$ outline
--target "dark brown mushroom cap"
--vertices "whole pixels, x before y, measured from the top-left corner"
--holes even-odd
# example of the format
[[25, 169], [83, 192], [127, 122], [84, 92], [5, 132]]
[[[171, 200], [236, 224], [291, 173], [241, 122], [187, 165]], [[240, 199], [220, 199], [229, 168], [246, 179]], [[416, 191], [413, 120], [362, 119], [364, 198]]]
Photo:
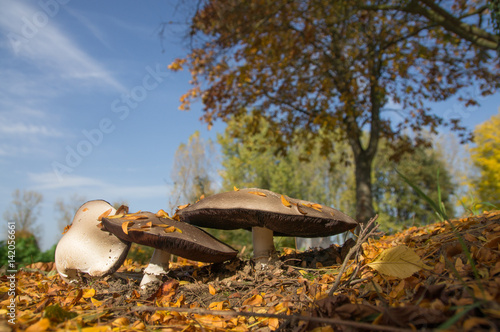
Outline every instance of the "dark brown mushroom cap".
[[203, 199], [194, 204], [180, 210], [177, 213], [182, 221], [202, 227], [221, 229], [248, 229], [252, 227], [263, 227], [273, 230], [276, 235], [304, 237], [323, 237], [338, 234], [354, 228], [359, 224], [355, 220], [343, 213], [333, 208], [302, 200], [286, 197], [268, 190], [252, 188], [247, 188], [213, 195]]
[[214, 263], [221, 262], [234, 258], [238, 252], [234, 249], [218, 240], [206, 232], [194, 226], [183, 222], [165, 218], [161, 218], [150, 212], [141, 212], [139, 213], [125, 215], [119, 218], [103, 218], [102, 221], [105, 230], [109, 231], [122, 240], [136, 243], [148, 246], [169, 252], [176, 255], [189, 259], [202, 262], [210, 262]]

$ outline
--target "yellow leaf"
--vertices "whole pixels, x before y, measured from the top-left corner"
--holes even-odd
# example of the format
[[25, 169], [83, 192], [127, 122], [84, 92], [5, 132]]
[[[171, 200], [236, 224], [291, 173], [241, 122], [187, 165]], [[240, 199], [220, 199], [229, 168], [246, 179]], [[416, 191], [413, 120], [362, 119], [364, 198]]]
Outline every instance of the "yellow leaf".
[[103, 213], [98, 217], [98, 221], [102, 221], [102, 218], [108, 217], [112, 210], [112, 208], [109, 209]]
[[114, 326], [126, 326], [130, 325], [130, 322], [128, 318], [124, 317], [120, 317], [116, 319], [111, 323]]
[[111, 327], [107, 326], [96, 326], [94, 327], [86, 327], [81, 329], [80, 331], [83, 332], [100, 332], [111, 331]]
[[126, 221], [122, 223], [122, 229], [125, 234], [128, 234], [128, 228], [134, 224], [132, 221]]
[[243, 305], [257, 306], [262, 304], [263, 303], [263, 299], [261, 295], [255, 294], [257, 295], [254, 295], [250, 298], [245, 300], [243, 303]]
[[189, 206], [190, 204], [189, 203], [184, 205], [178, 206], [178, 210], [181, 210]]
[[173, 226], [168, 226], [164, 228], [164, 232], [167, 233], [177, 232], [182, 233], [182, 230], [179, 229]]
[[160, 209], [156, 214], [157, 217], [170, 219], [170, 218], [167, 212], [166, 212], [162, 209]]
[[123, 217], [125, 215], [123, 214], [115, 214], [117, 215], [109, 216], [108, 215], [107, 219], [118, 219]]
[[411, 249], [403, 245], [384, 250], [375, 260], [367, 265], [385, 275], [397, 277], [403, 279], [409, 277], [414, 273], [424, 268], [427, 269], [432, 269], [423, 263], [418, 255]]
[[45, 331], [49, 328], [51, 324], [49, 319], [47, 318], [42, 318], [41, 320], [27, 328], [25, 331], [26, 332], [40, 332]]
[[255, 191], [249, 191], [249, 193], [255, 195], [264, 197], [268, 196], [264, 193]]
[[103, 303], [101, 301], [97, 300], [96, 299], [92, 297], [91, 300], [91, 302], [95, 305], [93, 306], [100, 307]]
[[239, 191], [239, 189], [235, 186], [233, 186], [234, 191]]
[[95, 289], [91, 288], [92, 289], [88, 289], [84, 290], [82, 297], [85, 298], [92, 298], [96, 293]]
[[281, 201], [284, 206], [290, 208], [292, 206], [288, 200], [282, 195], [281, 196]]
[[215, 295], [216, 293], [216, 289], [211, 285], [209, 285], [209, 292], [211, 295]]

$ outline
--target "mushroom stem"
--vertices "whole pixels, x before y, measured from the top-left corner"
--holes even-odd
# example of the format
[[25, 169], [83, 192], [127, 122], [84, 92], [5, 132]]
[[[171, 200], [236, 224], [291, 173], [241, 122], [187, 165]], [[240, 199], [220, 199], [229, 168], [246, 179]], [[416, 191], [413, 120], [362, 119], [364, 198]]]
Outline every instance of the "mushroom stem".
[[269, 229], [261, 227], [252, 227], [252, 236], [254, 251], [254, 260], [264, 265], [268, 262], [270, 257], [275, 251], [273, 240], [273, 231]]
[[169, 263], [171, 254], [163, 250], [155, 249], [152, 256], [149, 264], [144, 271], [144, 275], [140, 285], [141, 289], [146, 289], [147, 285], [157, 280], [161, 281], [162, 275], [166, 274], [169, 268]]

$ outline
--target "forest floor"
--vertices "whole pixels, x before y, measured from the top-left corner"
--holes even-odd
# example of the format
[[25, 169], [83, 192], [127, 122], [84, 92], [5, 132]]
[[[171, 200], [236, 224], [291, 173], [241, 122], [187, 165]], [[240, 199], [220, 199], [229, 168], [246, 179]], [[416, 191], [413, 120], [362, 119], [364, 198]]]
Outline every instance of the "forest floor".
[[[284, 250], [276, 263], [259, 270], [252, 261], [236, 259], [222, 264], [206, 265], [180, 259], [172, 265], [168, 276], [162, 286], [142, 295], [139, 286], [142, 267], [128, 259], [116, 274], [102, 278], [83, 278], [81, 286], [69, 286], [58, 276], [53, 263], [36, 263], [17, 272], [16, 305], [17, 315], [14, 327], [8, 323], [8, 276], [1, 276], [0, 297], [0, 331], [66, 331], [71, 330], [87, 332], [102, 331], [327, 331], [407, 331], [424, 330], [469, 331], [498, 331], [500, 324], [500, 210], [482, 214], [406, 230], [394, 235], [370, 238], [352, 258], [343, 273], [339, 273], [341, 264], [354, 242], [348, 242], [344, 247], [332, 246], [327, 249], [306, 251]], [[334, 292], [329, 293], [338, 277], [340, 281]]]

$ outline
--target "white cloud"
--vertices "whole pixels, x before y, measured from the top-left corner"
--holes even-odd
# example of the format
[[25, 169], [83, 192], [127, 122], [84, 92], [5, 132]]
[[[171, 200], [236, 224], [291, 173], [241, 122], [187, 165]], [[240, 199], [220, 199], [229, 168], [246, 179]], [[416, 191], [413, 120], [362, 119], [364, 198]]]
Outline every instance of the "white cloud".
[[149, 198], [153, 197], [157, 198], [168, 193], [170, 188], [166, 185], [124, 185], [107, 182], [96, 178], [71, 175], [66, 175], [61, 179], [54, 172], [46, 172], [44, 173], [28, 173], [28, 179], [33, 184], [32, 188], [35, 190], [47, 191], [48, 190], [66, 190], [69, 192], [76, 192], [81, 195], [88, 197], [95, 197], [97, 194], [101, 197], [105, 197], [110, 200], [115, 200], [121, 198], [128, 199], [126, 200]]
[[61, 29], [56, 26], [50, 16], [46, 15], [42, 8], [24, 4], [18, 1], [9, 1], [2, 4], [3, 15], [0, 16], [0, 27], [9, 40], [11, 48], [17, 56], [29, 61], [40, 70], [66, 80], [75, 80], [86, 84], [91, 82], [97, 86], [106, 86], [123, 93], [128, 90], [96, 61], [86, 53]]
[[62, 132], [52, 128], [48, 128], [43, 125], [39, 125], [20, 123], [0, 123], [0, 135], [3, 134], [12, 135], [12, 134], [21, 136], [26, 135], [33, 135], [49, 137], [59, 137], [63, 136]]

